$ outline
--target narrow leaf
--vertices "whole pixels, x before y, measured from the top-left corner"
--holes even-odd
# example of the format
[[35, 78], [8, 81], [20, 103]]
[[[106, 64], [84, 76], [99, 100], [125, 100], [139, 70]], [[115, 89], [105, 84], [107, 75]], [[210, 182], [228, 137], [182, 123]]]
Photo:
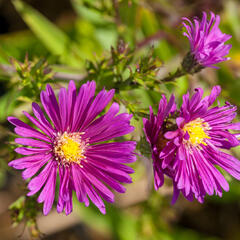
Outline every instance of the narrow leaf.
[[50, 51], [54, 54], [59, 55], [63, 54], [66, 49], [67, 44], [69, 41], [68, 36], [51, 22], [40, 13], [25, 3], [20, 0], [14, 0], [13, 3], [16, 9], [19, 13], [25, 22], [29, 27], [48, 49]]

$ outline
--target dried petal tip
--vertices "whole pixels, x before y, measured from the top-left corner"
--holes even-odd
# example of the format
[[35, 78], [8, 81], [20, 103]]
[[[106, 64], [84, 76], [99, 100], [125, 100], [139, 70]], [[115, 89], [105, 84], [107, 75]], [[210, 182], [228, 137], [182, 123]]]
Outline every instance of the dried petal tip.
[[203, 11], [203, 16], [201, 20], [194, 18], [192, 23], [188, 18], [183, 17], [183, 25], [187, 30], [182, 34], [189, 39], [190, 45], [190, 55], [194, 56], [193, 61], [197, 61], [191, 64], [196, 67], [196, 62], [203, 67], [208, 67], [217, 68], [215, 64], [229, 59], [229, 57], [225, 57], [229, 52], [231, 45], [229, 44], [224, 45], [225, 42], [231, 38], [231, 35], [225, 34], [220, 31], [219, 26], [220, 20], [220, 16], [215, 14], [211, 12], [210, 20], [207, 20], [207, 14]]

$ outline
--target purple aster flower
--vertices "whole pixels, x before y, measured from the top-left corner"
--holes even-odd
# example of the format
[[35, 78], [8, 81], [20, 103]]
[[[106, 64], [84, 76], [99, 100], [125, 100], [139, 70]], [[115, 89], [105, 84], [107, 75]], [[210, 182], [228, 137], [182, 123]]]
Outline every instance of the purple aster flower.
[[176, 113], [176, 106], [173, 95], [172, 95], [168, 104], [165, 95], [162, 95], [162, 98], [159, 103], [158, 111], [157, 115], [154, 115], [151, 105], [150, 108], [150, 119], [143, 118], [144, 132], [147, 140], [151, 147], [153, 163], [154, 181], [154, 185], [156, 190], [163, 185], [164, 181], [164, 174], [168, 175], [171, 174], [168, 169], [164, 169], [165, 164], [162, 165], [161, 159], [159, 158], [159, 154], [166, 145], [168, 140], [164, 138], [164, 134], [169, 124], [170, 123], [166, 121], [167, 117], [170, 122], [170, 117]]
[[[187, 18], [183, 18], [184, 21], [183, 24], [187, 31], [183, 34], [189, 39], [190, 45], [190, 53], [193, 57], [197, 64], [203, 67], [207, 67], [218, 68], [213, 65], [223, 61], [230, 59], [227, 57], [225, 57], [229, 52], [231, 45], [229, 44], [224, 45], [225, 42], [231, 38], [231, 35], [225, 34], [220, 31], [219, 27], [220, 19], [220, 15], [214, 15], [211, 11], [211, 17], [209, 21], [207, 19], [207, 14], [203, 11], [203, 16], [201, 21], [196, 18], [193, 20], [194, 24]], [[189, 61], [185, 60], [185, 64]]]
[[[236, 107], [229, 104], [222, 106], [210, 107], [221, 92], [220, 86], [215, 86], [210, 95], [202, 99], [203, 91], [201, 88], [196, 89], [196, 93], [190, 99], [189, 93], [183, 96], [183, 103], [178, 116], [176, 119], [176, 123], [170, 122], [169, 126], [163, 127], [169, 121], [166, 117], [164, 123], [161, 119], [162, 129], [163, 129], [157, 137], [159, 142], [164, 142], [164, 147], [158, 151], [156, 155], [158, 167], [162, 172], [157, 175], [165, 174], [172, 179], [174, 188], [172, 203], [176, 201], [180, 192], [189, 200], [191, 201], [195, 198], [202, 203], [206, 194], [211, 195], [215, 194], [221, 197], [223, 190], [228, 191], [229, 186], [225, 178], [216, 167], [217, 166], [221, 168], [240, 181], [240, 161], [231, 155], [222, 150], [231, 148], [239, 145], [238, 134], [231, 130], [240, 130], [240, 123], [231, 123], [236, 115]], [[159, 123], [150, 119], [145, 122], [145, 132], [148, 132], [147, 137], [151, 137], [153, 143], [153, 135], [149, 135], [150, 131], [149, 126], [156, 127]]]
[[114, 90], [107, 91], [103, 90], [94, 98], [96, 85], [94, 81], [82, 85], [78, 93], [72, 80], [67, 89], [61, 88], [59, 94], [59, 99], [56, 98], [52, 88], [48, 84], [45, 91], [41, 91], [41, 101], [47, 116], [46, 117], [38, 104], [33, 103], [32, 106], [34, 117], [26, 112], [24, 114], [39, 130], [31, 127], [15, 117], [9, 117], [8, 119], [12, 124], [16, 126], [15, 132], [23, 138], [15, 138], [16, 143], [27, 146], [15, 148], [15, 152], [27, 156], [11, 161], [8, 165], [18, 169], [25, 169], [22, 174], [24, 179], [32, 178], [27, 185], [30, 192], [26, 195], [30, 196], [40, 191], [38, 202], [43, 202], [43, 212], [46, 216], [51, 209], [54, 201], [57, 175], [59, 176], [59, 191], [58, 196], [57, 211], [61, 212], [65, 209], [65, 214], [70, 214], [72, 210], [72, 193], [74, 190], [79, 201], [89, 205], [89, 199], [96, 205], [103, 214], [105, 213], [105, 206], [102, 199], [108, 202], [113, 202], [115, 197], [106, 185], [118, 192], [125, 193], [125, 188], [119, 183], [132, 183], [129, 174], [134, 171], [124, 163], [130, 163], [135, 161], [135, 156], [133, 152], [136, 144], [132, 141], [118, 142], [105, 142], [114, 138], [122, 136], [133, 131], [134, 127], [130, 125], [130, 120], [132, 116], [126, 113], [118, 114], [119, 110], [119, 104], [113, 103], [107, 112], [103, 115], [97, 118], [114, 96]]

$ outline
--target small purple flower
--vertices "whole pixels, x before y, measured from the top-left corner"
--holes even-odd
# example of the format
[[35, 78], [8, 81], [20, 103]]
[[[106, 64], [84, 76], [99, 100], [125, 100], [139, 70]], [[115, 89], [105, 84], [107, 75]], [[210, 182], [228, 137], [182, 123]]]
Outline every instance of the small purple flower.
[[209, 21], [207, 19], [207, 14], [203, 11], [203, 16], [201, 21], [196, 18], [193, 20], [194, 24], [187, 18], [183, 18], [184, 22], [182, 23], [186, 29], [186, 32], [183, 34], [189, 39], [190, 45], [191, 50], [190, 51], [194, 58], [200, 66], [207, 67], [217, 68], [215, 64], [230, 59], [227, 57], [225, 57], [229, 52], [231, 45], [229, 44], [224, 45], [225, 42], [231, 38], [231, 35], [225, 34], [220, 31], [219, 26], [220, 20], [220, 16], [218, 15], [215, 16], [211, 11], [211, 17]]
[[103, 90], [97, 94], [94, 99], [96, 85], [94, 81], [82, 85], [78, 93], [72, 80], [67, 89], [61, 88], [57, 99], [50, 85], [47, 85], [46, 90], [41, 92], [41, 101], [48, 119], [37, 103], [33, 103], [32, 107], [35, 118], [26, 112], [24, 114], [39, 130], [31, 127], [25, 123], [14, 117], [8, 117], [9, 122], [16, 126], [15, 131], [21, 138], [16, 138], [15, 142], [28, 147], [19, 147], [15, 149], [16, 152], [27, 156], [11, 161], [8, 165], [18, 169], [25, 169], [22, 174], [24, 179], [32, 178], [27, 186], [30, 191], [27, 195], [30, 196], [40, 191], [38, 202], [43, 202], [43, 212], [46, 216], [51, 209], [54, 201], [57, 175], [59, 175], [60, 184], [58, 196], [57, 211], [61, 212], [65, 209], [65, 214], [70, 214], [72, 210], [72, 193], [74, 190], [79, 201], [89, 205], [89, 199], [96, 205], [104, 215], [106, 211], [103, 199], [108, 202], [114, 202], [114, 196], [106, 185], [118, 192], [125, 193], [125, 188], [119, 183], [131, 183], [131, 179], [129, 175], [134, 172], [131, 168], [124, 164], [136, 161], [134, 151], [136, 143], [132, 141], [116, 142], [105, 142], [114, 138], [122, 136], [133, 131], [134, 127], [130, 125], [130, 120], [132, 116], [126, 113], [118, 114], [119, 110], [119, 105], [113, 102], [107, 113], [97, 118], [114, 96], [114, 90], [107, 91]]
[[[240, 161], [222, 150], [231, 148], [239, 145], [239, 134], [231, 132], [234, 130], [240, 130], [240, 123], [231, 123], [236, 115], [236, 107], [227, 103], [223, 106], [210, 107], [222, 90], [219, 86], [215, 86], [210, 95], [202, 99], [203, 91], [201, 88], [196, 89], [196, 93], [190, 99], [189, 93], [183, 96], [183, 103], [175, 124], [171, 122], [166, 126], [168, 119], [166, 114], [162, 116], [166, 119], [159, 122], [167, 127], [161, 129], [164, 131], [157, 136], [159, 142], [162, 140], [165, 146], [160, 151], [153, 148], [152, 151], [156, 151], [154, 162], [157, 162], [159, 171], [158, 176], [162, 176], [161, 183], [163, 183], [163, 173], [172, 178], [174, 189], [172, 204], [176, 201], [181, 191], [185, 198], [191, 201], [195, 198], [202, 203], [206, 194], [211, 195], [215, 194], [221, 197], [223, 190], [228, 191], [229, 186], [225, 178], [216, 167], [217, 166], [221, 168], [240, 181]], [[158, 121], [150, 120], [145, 121], [144, 125], [147, 138], [151, 138], [150, 142], [154, 142], [154, 136], [150, 134], [153, 129], [158, 125]], [[160, 183], [157, 187], [161, 186]]]

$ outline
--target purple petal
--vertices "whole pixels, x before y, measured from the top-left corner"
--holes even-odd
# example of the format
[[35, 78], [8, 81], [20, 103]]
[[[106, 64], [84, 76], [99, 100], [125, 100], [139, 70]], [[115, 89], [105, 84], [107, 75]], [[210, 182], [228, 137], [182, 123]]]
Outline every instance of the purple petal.
[[57, 166], [55, 165], [51, 170], [50, 174], [48, 178], [47, 182], [46, 182], [44, 187], [38, 198], [38, 201], [39, 203], [44, 202], [43, 207], [43, 214], [46, 215], [49, 213], [52, 207], [54, 200], [55, 196], [56, 178], [57, 170]]
[[49, 150], [51, 149], [51, 145], [45, 142], [40, 141], [28, 138], [17, 138], [16, 137], [15, 142], [19, 144], [28, 146], [41, 148], [44, 149]]
[[40, 172], [38, 176], [35, 177], [29, 182], [28, 187], [28, 189], [31, 191], [26, 195], [31, 196], [33, 195], [40, 190], [47, 180], [49, 176], [49, 175], [53, 173], [52, 169], [55, 168], [55, 164], [54, 161], [49, 161], [51, 162], [48, 162], [44, 169]]
[[96, 205], [102, 214], [105, 214], [106, 212], [105, 206], [102, 200], [93, 188], [88, 180], [85, 179], [84, 181], [87, 195], [88, 195], [91, 200], [94, 204], [95, 205]]

